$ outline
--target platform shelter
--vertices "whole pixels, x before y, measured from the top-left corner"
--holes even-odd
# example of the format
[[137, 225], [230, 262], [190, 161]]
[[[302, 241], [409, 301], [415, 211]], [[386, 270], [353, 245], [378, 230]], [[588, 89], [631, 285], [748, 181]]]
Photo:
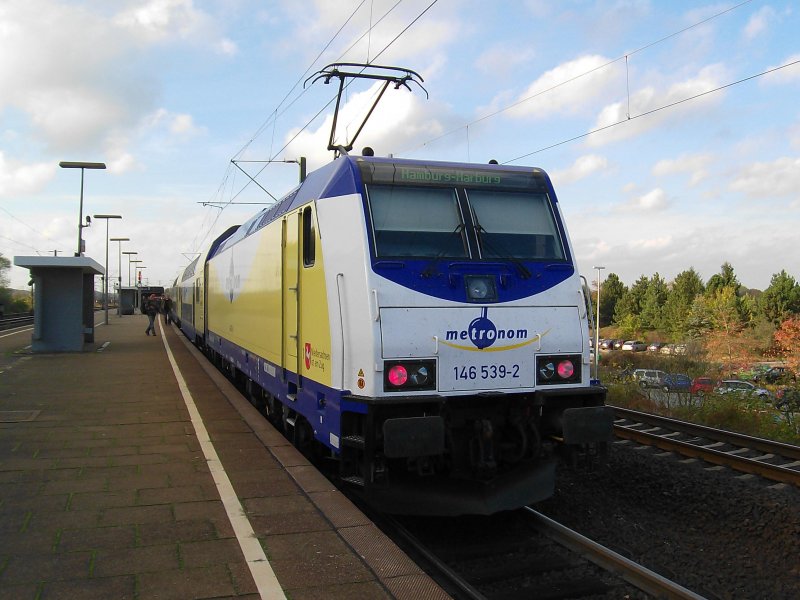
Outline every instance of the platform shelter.
[[71, 257], [15, 256], [14, 265], [30, 269], [34, 290], [34, 325], [31, 348], [32, 352], [71, 352], [82, 351], [94, 342], [94, 275], [104, 275], [104, 268], [91, 258], [81, 256]]

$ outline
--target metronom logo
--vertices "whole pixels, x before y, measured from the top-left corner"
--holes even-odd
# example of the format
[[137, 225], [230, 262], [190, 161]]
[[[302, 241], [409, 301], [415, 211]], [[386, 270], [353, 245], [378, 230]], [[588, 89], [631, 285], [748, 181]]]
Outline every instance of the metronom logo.
[[447, 330], [443, 343], [452, 347], [464, 350], [474, 350], [473, 348], [452, 343], [456, 341], [470, 341], [477, 350], [483, 350], [492, 346], [499, 340], [514, 340], [518, 343], [507, 345], [500, 345], [492, 350], [505, 350], [522, 346], [530, 343], [541, 336], [535, 336], [530, 340], [527, 328], [498, 328], [488, 317], [488, 307], [481, 308], [481, 314], [470, 323], [466, 329], [460, 330]]

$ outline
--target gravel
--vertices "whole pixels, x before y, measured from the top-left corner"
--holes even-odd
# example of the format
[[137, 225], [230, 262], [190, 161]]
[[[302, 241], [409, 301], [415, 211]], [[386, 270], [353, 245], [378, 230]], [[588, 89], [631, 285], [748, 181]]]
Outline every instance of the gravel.
[[800, 490], [791, 486], [775, 485], [753, 476], [740, 476], [725, 468], [712, 468], [700, 461], [686, 459], [654, 449], [619, 443], [610, 448], [607, 463], [590, 473], [561, 470], [558, 475], [555, 497], [533, 507], [590, 538], [710, 599], [800, 599]]

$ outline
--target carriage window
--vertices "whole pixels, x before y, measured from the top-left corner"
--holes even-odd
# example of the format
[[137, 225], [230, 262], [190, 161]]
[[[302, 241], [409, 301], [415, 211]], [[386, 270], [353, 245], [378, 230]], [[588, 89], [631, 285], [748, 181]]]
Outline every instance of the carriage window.
[[303, 263], [304, 267], [309, 267], [314, 265], [315, 261], [315, 231], [313, 221], [313, 214], [310, 207], [306, 207], [303, 211], [302, 215], [303, 255]]
[[368, 189], [376, 252], [376, 257], [433, 257], [462, 258], [468, 256], [468, 248], [465, 235], [463, 221], [454, 188], [371, 185]]
[[509, 258], [543, 260], [564, 260], [565, 254], [548, 198], [545, 194], [532, 193], [482, 190], [470, 189], [467, 193], [477, 231], [482, 258]]

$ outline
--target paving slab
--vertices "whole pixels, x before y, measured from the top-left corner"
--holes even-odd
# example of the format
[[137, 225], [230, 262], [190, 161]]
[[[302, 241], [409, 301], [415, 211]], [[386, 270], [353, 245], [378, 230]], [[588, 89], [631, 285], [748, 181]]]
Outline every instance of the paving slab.
[[[109, 324], [95, 327], [95, 344], [81, 353], [32, 354], [28, 351], [6, 351], [7, 358], [0, 367], [0, 600], [32, 598], [258, 598], [264, 582], [253, 580], [253, 571], [223, 502], [226, 494], [209, 465], [226, 473], [243, 514], [233, 520], [247, 519], [285, 595], [294, 599], [335, 598], [444, 598], [448, 597], [348, 501], [245, 401], [227, 380], [207, 364], [175, 328], [158, 324], [159, 336], [144, 336], [147, 320], [144, 315], [110, 316]], [[217, 467], [208, 461], [169, 361], [165, 340], [186, 383], [218, 457]]]

